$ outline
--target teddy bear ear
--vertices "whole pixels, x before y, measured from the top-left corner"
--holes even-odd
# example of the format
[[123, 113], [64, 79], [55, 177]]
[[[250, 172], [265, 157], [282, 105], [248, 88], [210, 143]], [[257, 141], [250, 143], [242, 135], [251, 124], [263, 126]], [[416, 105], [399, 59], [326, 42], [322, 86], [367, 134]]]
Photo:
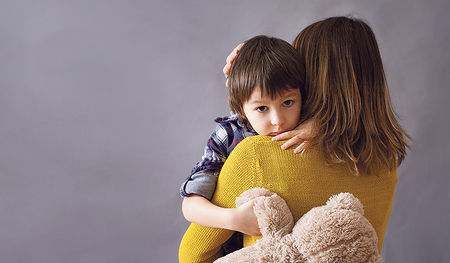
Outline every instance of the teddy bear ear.
[[363, 205], [362, 204], [359, 199], [354, 196], [353, 194], [349, 193], [342, 193], [335, 195], [331, 196], [327, 202], [327, 206], [330, 206], [331, 208], [338, 209], [344, 209], [356, 211], [362, 215], [364, 215]]

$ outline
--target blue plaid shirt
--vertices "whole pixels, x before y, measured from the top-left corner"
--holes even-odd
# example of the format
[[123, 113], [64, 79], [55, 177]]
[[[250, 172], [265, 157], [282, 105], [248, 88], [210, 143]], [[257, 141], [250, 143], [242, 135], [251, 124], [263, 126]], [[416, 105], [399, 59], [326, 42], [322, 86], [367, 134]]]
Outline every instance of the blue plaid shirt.
[[249, 127], [238, 114], [233, 114], [229, 116], [216, 118], [215, 121], [219, 124], [208, 140], [201, 162], [197, 163], [182, 185], [180, 190], [182, 198], [183, 197], [193, 194], [197, 194], [211, 200], [215, 189], [219, 173], [226, 159], [238, 143], [247, 137], [257, 135], [256, 131]]

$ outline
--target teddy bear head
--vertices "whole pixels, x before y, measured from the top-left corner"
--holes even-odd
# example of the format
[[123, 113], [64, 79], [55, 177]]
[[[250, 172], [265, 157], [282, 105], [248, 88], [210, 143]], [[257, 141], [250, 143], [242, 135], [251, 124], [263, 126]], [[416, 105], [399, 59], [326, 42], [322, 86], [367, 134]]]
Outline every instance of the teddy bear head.
[[361, 203], [356, 197], [349, 193], [341, 193], [331, 197], [324, 206], [316, 207], [311, 210], [298, 220], [292, 231], [296, 246], [299, 252], [311, 262], [383, 262], [378, 252], [378, 248], [377, 244], [378, 240], [375, 230], [368, 220], [364, 216], [363, 207]]

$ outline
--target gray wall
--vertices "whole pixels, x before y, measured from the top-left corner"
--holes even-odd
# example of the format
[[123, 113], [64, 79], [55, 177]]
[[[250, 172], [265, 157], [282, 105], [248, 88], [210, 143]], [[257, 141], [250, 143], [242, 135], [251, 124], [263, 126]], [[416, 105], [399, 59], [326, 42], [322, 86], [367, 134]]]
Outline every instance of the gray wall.
[[188, 224], [182, 216], [179, 186], [195, 163], [200, 159], [205, 141], [214, 128], [213, 118], [228, 113], [227, 96], [222, 69], [226, 57], [236, 44], [257, 34], [277, 36], [291, 42], [304, 26], [326, 17], [352, 13], [369, 21], [378, 38], [394, 102], [405, 128], [415, 139], [416, 145], [399, 170], [399, 182], [383, 251], [386, 262], [449, 262], [450, 210], [449, 110], [450, 56], [448, 45], [450, 41], [449, 26], [450, 4], [449, 0], [349, 1], [180, 1], [168, 0], [138, 1], [97, 0], [64, 1], [40, 0], [36, 1], [0, 1], [0, 261], [12, 263], [139, 262], [176, 262], [179, 242]]

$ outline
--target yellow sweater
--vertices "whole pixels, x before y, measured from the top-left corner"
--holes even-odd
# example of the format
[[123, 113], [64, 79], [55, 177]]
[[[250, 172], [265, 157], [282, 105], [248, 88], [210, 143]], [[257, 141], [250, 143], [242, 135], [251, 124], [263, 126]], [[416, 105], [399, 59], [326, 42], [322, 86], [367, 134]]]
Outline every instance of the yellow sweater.
[[[364, 207], [365, 216], [371, 223], [375, 229], [378, 236], [378, 245], [380, 254], [386, 228], [390, 216], [397, 180], [397, 170], [393, 169], [390, 173], [369, 176], [365, 175], [357, 177], [349, 173], [344, 165], [327, 165], [324, 156], [318, 148], [313, 147], [307, 150], [303, 155], [295, 154], [290, 150], [280, 150], [281, 142], [272, 142], [269, 136], [253, 136], [245, 139], [231, 153], [221, 171], [212, 201], [216, 205], [231, 208], [235, 207], [235, 198], [248, 189], [256, 187], [262, 187], [274, 192], [283, 197], [291, 210], [296, 221], [304, 214], [314, 207], [324, 205], [330, 196], [343, 192], [350, 192], [360, 199]], [[205, 227], [192, 223], [186, 232], [180, 244], [179, 257], [180, 262], [212, 262], [222, 254], [221, 246], [232, 235], [234, 231]], [[256, 237], [244, 235], [244, 247], [256, 242]]]

